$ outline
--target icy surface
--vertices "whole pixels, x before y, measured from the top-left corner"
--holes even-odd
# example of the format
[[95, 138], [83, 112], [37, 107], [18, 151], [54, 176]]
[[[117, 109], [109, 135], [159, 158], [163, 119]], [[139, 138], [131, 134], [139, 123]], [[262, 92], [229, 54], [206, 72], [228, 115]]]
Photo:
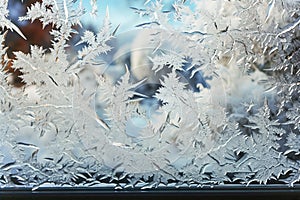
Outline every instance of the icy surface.
[[[45, 0], [41, 3], [35, 3], [28, 7], [26, 15], [18, 20], [40, 20], [44, 26], [52, 24], [52, 47], [47, 49], [32, 44], [29, 53], [14, 52], [13, 62], [7, 55], [7, 48], [4, 43], [8, 31], [13, 31], [25, 38], [22, 32], [9, 18], [8, 1], [0, 0], [0, 52], [2, 63], [0, 74], [0, 188], [17, 187], [63, 187], [72, 186], [147, 189], [146, 188], [238, 184], [268, 184], [272, 183], [289, 185], [300, 184], [300, 41], [300, 2], [287, 0], [255, 0], [227, 1], [193, 0], [168, 2], [160, 1], [147, 1], [139, 7], [131, 7], [132, 12], [143, 17], [143, 23], [133, 25], [130, 32], [118, 35], [118, 27], [111, 26], [108, 6], [101, 25], [97, 24], [95, 31], [85, 30], [81, 34], [74, 29], [81, 24], [80, 19], [87, 14], [81, 1], [65, 0]], [[9, 81], [9, 74], [5, 68], [12, 63], [11, 67], [22, 72], [20, 76], [25, 84], [20, 88], [15, 88]], [[75, 44], [69, 42], [77, 33], [80, 40]], [[91, 1], [93, 15], [97, 10], [96, 1]], [[69, 50], [76, 49], [75, 53]]]

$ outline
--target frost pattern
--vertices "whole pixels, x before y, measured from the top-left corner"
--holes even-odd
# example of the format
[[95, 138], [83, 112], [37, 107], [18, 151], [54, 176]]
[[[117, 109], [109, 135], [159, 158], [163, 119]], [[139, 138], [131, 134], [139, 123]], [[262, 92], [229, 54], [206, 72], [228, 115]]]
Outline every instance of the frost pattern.
[[[146, 17], [145, 22], [137, 25], [137, 38], [132, 44], [130, 63], [114, 60], [115, 66], [106, 59], [117, 46], [110, 42], [117, 38], [118, 27], [113, 27], [109, 20], [109, 7], [98, 33], [86, 29], [75, 46], [84, 45], [74, 56], [68, 50], [70, 38], [77, 33], [73, 26], [81, 26], [80, 19], [85, 12], [82, 2], [70, 0], [45, 0], [28, 6], [27, 14], [19, 20], [40, 20], [44, 26], [52, 24], [52, 47], [48, 49], [32, 45], [29, 53], [16, 52], [12, 67], [22, 72], [21, 77], [25, 85], [19, 90], [8, 83], [8, 74], [5, 68], [9, 61], [4, 44], [7, 29], [14, 31], [24, 38], [23, 34], [8, 18], [7, 1], [0, 2], [0, 25], [3, 30], [0, 36], [2, 65], [0, 75], [0, 182], [2, 188], [14, 186], [38, 188], [44, 185], [103, 186], [118, 189], [144, 189], [168, 186], [186, 186], [218, 185], [231, 183], [248, 185], [253, 184], [283, 183], [291, 185], [299, 184], [300, 123], [299, 42], [300, 6], [299, 1], [280, 0], [260, 1], [255, 0], [229, 1], [220, 0], [212, 1], [201, 0], [175, 1], [171, 10], [165, 10], [164, 1], [147, 1], [143, 8], [132, 8], [133, 12]], [[122, 68], [119, 79], [109, 73], [112, 67]], [[95, 1], [91, 1], [93, 15], [97, 9]]]

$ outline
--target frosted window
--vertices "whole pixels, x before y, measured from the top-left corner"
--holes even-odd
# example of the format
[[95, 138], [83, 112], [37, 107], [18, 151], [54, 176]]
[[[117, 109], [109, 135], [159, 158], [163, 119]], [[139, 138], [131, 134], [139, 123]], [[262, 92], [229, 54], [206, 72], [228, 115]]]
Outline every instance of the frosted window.
[[[105, 4], [94, 1], [50, 0], [35, 2], [0, 0], [0, 53], [1, 57], [0, 84], [0, 188], [18, 187], [27, 188], [81, 186], [120, 189], [135, 189], [213, 186], [225, 185], [282, 184], [289, 186], [299, 184], [300, 176], [300, 37], [300, 1], [284, 0], [238, 0], [139, 1]], [[25, 39], [32, 42], [27, 48], [12, 49], [15, 40], [26, 42]], [[27, 30], [32, 24], [40, 24], [42, 34]], [[89, 19], [96, 21], [88, 26]]]

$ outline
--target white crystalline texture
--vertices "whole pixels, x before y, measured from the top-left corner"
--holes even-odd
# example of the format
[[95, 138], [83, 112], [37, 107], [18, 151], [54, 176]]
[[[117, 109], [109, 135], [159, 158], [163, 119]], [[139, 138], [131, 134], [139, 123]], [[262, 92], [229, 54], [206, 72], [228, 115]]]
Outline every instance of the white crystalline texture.
[[[0, 188], [30, 187], [34, 190], [46, 186], [63, 187], [67, 185], [89, 187], [108, 187], [114, 189], [141, 189], [171, 186], [186, 186], [240, 184], [299, 184], [300, 155], [300, 39], [300, 1], [278, 0], [261, 1], [253, 0], [214, 0], [173, 1], [147, 1], [142, 8], [131, 8], [144, 19], [144, 23], [132, 25], [133, 32], [118, 35], [118, 26], [110, 22], [109, 7], [105, 11], [102, 25], [96, 24], [95, 30], [86, 30], [80, 21], [85, 12], [85, 1], [63, 0], [46, 0], [32, 4], [19, 20], [40, 20], [43, 26], [51, 25], [52, 45], [50, 49], [31, 44], [29, 53], [13, 52], [14, 58], [8, 59], [9, 38], [5, 35], [12, 30], [25, 39], [19, 28], [10, 20], [7, 0], [0, 0], [0, 56], [1, 60], [0, 75]], [[7, 68], [20, 71], [24, 85], [17, 89], [10, 84]], [[97, 12], [97, 1], [91, 0], [92, 16]]]

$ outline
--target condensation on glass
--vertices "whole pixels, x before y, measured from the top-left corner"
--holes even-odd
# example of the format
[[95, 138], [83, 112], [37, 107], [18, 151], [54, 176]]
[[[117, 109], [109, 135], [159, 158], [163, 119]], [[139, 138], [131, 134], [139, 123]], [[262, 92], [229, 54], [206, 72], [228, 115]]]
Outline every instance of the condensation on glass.
[[[46, 186], [54, 187], [75, 186], [123, 189], [138, 189], [189, 186], [193, 187], [222, 185], [281, 184], [292, 186], [299, 183], [300, 156], [300, 29], [300, 2], [290, 0], [245, 0], [237, 1], [215, 0], [142, 1], [124, 5], [128, 16], [136, 15], [138, 22], [126, 23], [121, 10], [114, 12], [117, 2], [110, 4], [107, 8], [97, 7], [97, 2], [92, 0], [89, 6], [84, 1], [62, 0], [46, 0], [29, 4], [25, 2], [0, 0], [1, 48], [0, 99], [0, 188], [18, 187], [35, 188]], [[49, 45], [31, 44], [26, 51], [10, 51], [14, 38], [7, 35], [13, 33], [22, 41], [29, 40], [23, 28], [38, 21], [44, 28], [48, 27]], [[89, 13], [95, 14], [98, 8], [100, 13], [96, 24], [90, 27], [81, 22], [82, 18], [92, 17]], [[24, 15], [15, 18], [17, 8], [25, 10]], [[15, 75], [19, 81], [18, 86], [12, 82]]]

